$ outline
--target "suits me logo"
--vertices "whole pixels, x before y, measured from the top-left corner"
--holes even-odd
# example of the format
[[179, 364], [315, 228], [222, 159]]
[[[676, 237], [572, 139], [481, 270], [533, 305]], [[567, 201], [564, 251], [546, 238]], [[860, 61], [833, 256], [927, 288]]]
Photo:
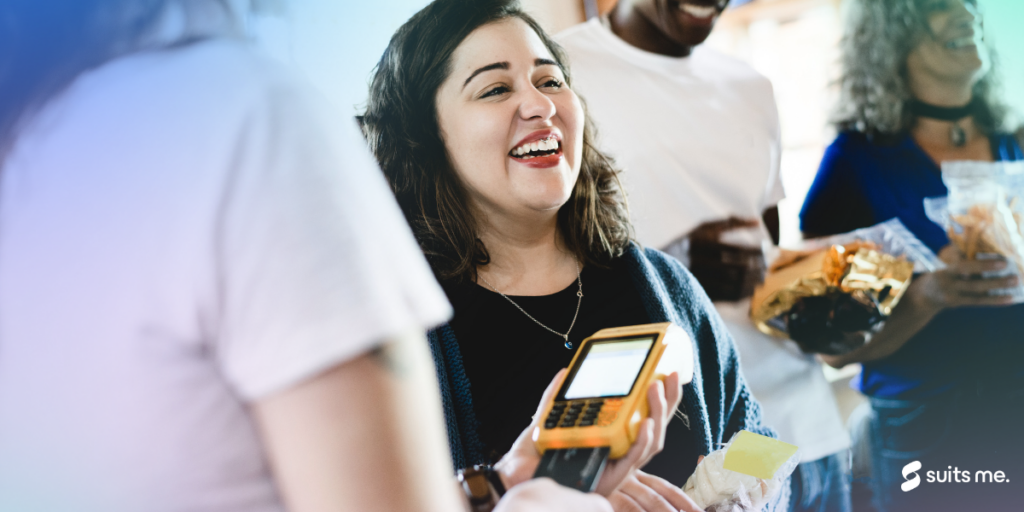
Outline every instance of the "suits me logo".
[[[930, 470], [926, 472], [926, 482], [930, 484], [935, 483], [943, 484], [956, 483], [974, 483], [978, 484], [999, 483], [1010, 483], [1009, 479], [1004, 471], [979, 470], [974, 472], [972, 480], [972, 472], [952, 466], [947, 466], [947, 470]], [[917, 488], [921, 485], [921, 477], [916, 473], [922, 470], [922, 463], [918, 461], [912, 461], [903, 467], [902, 474], [906, 481], [900, 485], [903, 492], [908, 492]]]
[[[904, 492], [908, 492], [916, 488], [920, 485], [921, 481], [920, 477], [918, 476], [916, 472], [922, 469], [922, 465], [920, 461], [913, 461], [903, 467], [902, 472], [905, 482], [901, 484], [901, 488]], [[913, 474], [912, 478], [908, 477]]]

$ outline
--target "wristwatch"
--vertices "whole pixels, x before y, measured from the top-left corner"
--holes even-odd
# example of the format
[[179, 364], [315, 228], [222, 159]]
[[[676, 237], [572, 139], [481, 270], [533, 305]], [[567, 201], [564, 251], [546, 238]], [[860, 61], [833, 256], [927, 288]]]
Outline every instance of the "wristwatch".
[[457, 472], [457, 478], [468, 499], [473, 512], [491, 512], [496, 505], [501, 496], [505, 494], [506, 490], [498, 474], [490, 465], [476, 465], [471, 468], [461, 469]]

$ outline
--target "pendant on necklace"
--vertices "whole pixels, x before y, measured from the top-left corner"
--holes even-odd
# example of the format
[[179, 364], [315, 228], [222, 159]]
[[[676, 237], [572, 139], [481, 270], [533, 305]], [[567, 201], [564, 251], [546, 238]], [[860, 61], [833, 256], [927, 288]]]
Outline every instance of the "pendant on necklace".
[[960, 127], [956, 122], [950, 127], [950, 140], [954, 147], [963, 147], [966, 143], [967, 138], [964, 129]]
[[564, 343], [565, 348], [571, 350], [573, 347], [572, 341], [571, 343], [568, 338], [568, 334], [562, 336], [565, 340], [565, 345]]

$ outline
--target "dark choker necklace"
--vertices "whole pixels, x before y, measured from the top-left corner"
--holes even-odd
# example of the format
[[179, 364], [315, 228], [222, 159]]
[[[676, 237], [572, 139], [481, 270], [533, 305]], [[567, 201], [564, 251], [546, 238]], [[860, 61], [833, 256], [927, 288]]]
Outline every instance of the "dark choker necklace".
[[959, 121], [972, 115], [976, 112], [979, 102], [973, 99], [968, 104], [958, 107], [943, 107], [925, 103], [915, 99], [911, 99], [908, 103], [911, 113], [918, 117], [924, 117], [944, 121], [953, 122], [950, 131], [950, 141], [956, 147], [963, 147], [967, 141], [966, 133], [963, 128], [959, 126]]

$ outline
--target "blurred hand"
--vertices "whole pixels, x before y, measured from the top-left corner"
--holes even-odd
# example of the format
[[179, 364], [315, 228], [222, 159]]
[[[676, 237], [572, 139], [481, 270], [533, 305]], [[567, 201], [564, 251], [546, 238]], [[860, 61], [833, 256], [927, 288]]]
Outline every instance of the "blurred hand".
[[656, 476], [637, 470], [626, 479], [622, 486], [609, 497], [609, 501], [616, 512], [702, 512], [695, 502], [680, 489], [669, 482]]
[[967, 260], [962, 252], [952, 244], [940, 251], [940, 257], [947, 265], [947, 269], [919, 276], [908, 289], [904, 299], [921, 304], [931, 310], [937, 312], [943, 309], [970, 306], [1003, 306], [1013, 304], [1014, 300], [1010, 296], [994, 294], [1000, 291], [1014, 288], [1019, 285], [1018, 277], [1014, 275], [994, 277], [987, 277], [983, 274], [1006, 271], [1008, 263], [1004, 258], [985, 260]]
[[613, 508], [605, 498], [594, 494], [586, 494], [570, 488], [562, 486], [547, 478], [540, 478], [519, 484], [508, 491], [495, 508], [493, 512], [612, 512]]
[[1015, 304], [1015, 298], [1004, 293], [1020, 285], [1016, 275], [995, 277], [990, 274], [1005, 271], [1008, 264], [1005, 259], [967, 260], [959, 249], [951, 244], [941, 251], [939, 256], [947, 265], [946, 269], [921, 275], [913, 280], [900, 302], [878, 332], [859, 333], [865, 343], [859, 348], [843, 355], [818, 355], [824, 362], [836, 368], [840, 368], [848, 364], [883, 359], [893, 354], [924, 328], [943, 309], [963, 307], [995, 307]]
[[[649, 416], [640, 427], [638, 437], [626, 455], [619, 459], [608, 462], [596, 489], [599, 494], [609, 496], [635, 471], [644, 465], [663, 448], [666, 428], [682, 398], [682, 388], [678, 374], [673, 372], [664, 382], [656, 381], [648, 388], [647, 396], [649, 407]], [[564, 368], [554, 378], [545, 391], [534, 417], [534, 421], [519, 436], [510, 450], [495, 466], [505, 485], [509, 489], [532, 478], [541, 459], [532, 438], [533, 430], [543, 420], [544, 406], [553, 399], [566, 375]]]

